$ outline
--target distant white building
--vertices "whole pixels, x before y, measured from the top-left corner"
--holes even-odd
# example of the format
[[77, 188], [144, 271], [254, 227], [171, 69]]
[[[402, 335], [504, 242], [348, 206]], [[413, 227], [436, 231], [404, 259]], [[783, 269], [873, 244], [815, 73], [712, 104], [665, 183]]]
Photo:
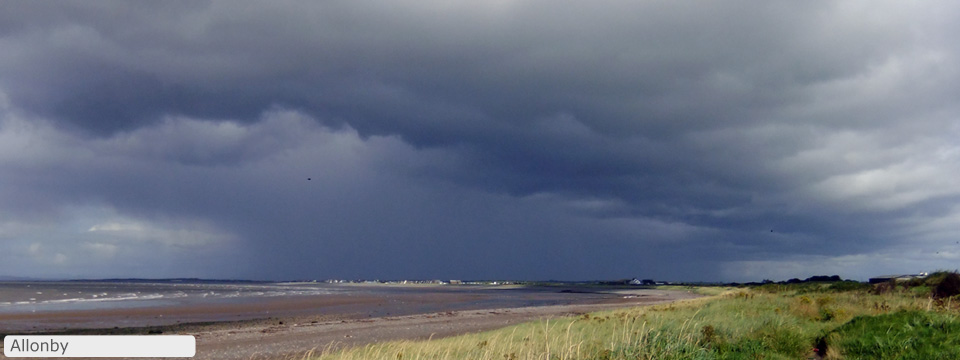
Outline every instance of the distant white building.
[[887, 275], [875, 277], [868, 280], [870, 284], [874, 284], [887, 282], [894, 281], [898, 282], [907, 281], [924, 278], [927, 276], [927, 273], [919, 273], [921, 274], [909, 275]]

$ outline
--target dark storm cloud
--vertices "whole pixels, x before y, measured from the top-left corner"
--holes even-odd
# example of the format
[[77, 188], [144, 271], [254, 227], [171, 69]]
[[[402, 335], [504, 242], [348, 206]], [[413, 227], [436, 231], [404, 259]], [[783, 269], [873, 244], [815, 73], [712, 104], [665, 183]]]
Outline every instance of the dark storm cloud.
[[[960, 190], [945, 179], [956, 174], [957, 82], [956, 7], [947, 2], [921, 6], [891, 2], [558, 3], [501, 1], [472, 4], [437, 2], [375, 2], [273, 3], [209, 1], [144, 4], [63, 2], [3, 3], [0, 7], [0, 85], [4, 102], [3, 146], [18, 155], [2, 157], [4, 210], [8, 222], [0, 237], [20, 241], [25, 254], [40, 250], [28, 228], [62, 220], [117, 223], [84, 233], [88, 250], [116, 256], [120, 237], [169, 247], [176, 227], [211, 249], [229, 243], [252, 264], [246, 271], [211, 265], [211, 273], [280, 278], [297, 274], [543, 277], [617, 277], [632, 270], [652, 272], [668, 254], [691, 259], [660, 273], [696, 277], [700, 270], [732, 269], [724, 277], [755, 276], [778, 263], [821, 264], [843, 256], [852, 263], [925, 239], [915, 247], [929, 252], [942, 247], [958, 209], [951, 205]], [[88, 207], [99, 209], [88, 220], [79, 215]], [[67, 242], [69, 231], [48, 236]], [[922, 264], [920, 253], [904, 263]], [[835, 268], [859, 276], [869, 272]], [[142, 232], [166, 234], [147, 239]]]
[[[209, 118], [255, 118], [263, 109], [273, 104], [296, 107], [350, 123], [364, 133], [400, 133], [416, 143], [460, 142], [475, 121], [484, 129], [514, 131], [514, 127], [562, 112], [574, 113], [604, 133], [685, 132], [692, 126], [715, 127], [750, 120], [787, 102], [803, 101], [806, 86], [857, 75], [911, 40], [897, 23], [871, 23], [835, 13], [833, 7], [783, 3], [698, 6], [647, 4], [608, 6], [530, 2], [494, 5], [340, 3], [285, 6], [250, 3], [233, 6], [216, 3], [173, 3], [159, 8], [115, 6], [56, 6], [52, 9], [18, 9], [27, 5], [7, 5], [6, 17], [19, 20], [5, 30], [5, 63], [9, 97], [27, 109], [103, 133], [127, 129], [170, 113]], [[825, 41], [842, 32], [845, 41]]]

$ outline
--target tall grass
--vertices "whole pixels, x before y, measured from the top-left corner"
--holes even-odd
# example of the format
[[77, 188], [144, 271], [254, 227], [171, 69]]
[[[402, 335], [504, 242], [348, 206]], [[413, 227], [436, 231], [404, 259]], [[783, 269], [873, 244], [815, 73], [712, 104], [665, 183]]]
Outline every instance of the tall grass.
[[837, 354], [847, 354], [847, 360], [862, 359], [921, 359], [925, 360], [944, 359], [960, 359], [960, 321], [946, 314], [914, 310], [912, 311], [902, 311], [871, 317], [858, 317], [835, 330], [828, 335], [829, 341]]
[[[488, 332], [427, 341], [411, 341], [380, 343], [339, 351], [324, 351], [315, 359], [493, 359], [500, 360], [535, 359], [808, 359], [818, 352], [828, 358], [839, 359], [845, 355], [840, 344], [847, 334], [832, 331], [857, 317], [864, 318], [907, 311], [938, 313], [940, 321], [955, 321], [960, 313], [954, 308], [936, 304], [930, 298], [918, 296], [908, 290], [876, 294], [863, 290], [836, 290], [824, 285], [818, 288], [740, 289], [704, 298], [681, 301], [669, 304], [595, 313], [572, 317], [546, 319]], [[820, 349], [828, 340], [837, 344], [832, 350]]]

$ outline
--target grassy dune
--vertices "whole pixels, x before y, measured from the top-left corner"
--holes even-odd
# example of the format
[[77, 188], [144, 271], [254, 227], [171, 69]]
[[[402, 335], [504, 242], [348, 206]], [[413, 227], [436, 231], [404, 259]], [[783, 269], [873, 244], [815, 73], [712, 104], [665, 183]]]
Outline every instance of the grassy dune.
[[709, 297], [663, 305], [588, 314], [576, 317], [547, 319], [488, 332], [428, 341], [383, 343], [317, 355], [316, 359], [702, 359], [937, 359], [960, 359], [960, 308], [957, 297], [935, 299], [929, 295], [936, 284], [915, 284], [911, 286], [890, 286], [881, 293], [863, 284], [840, 282], [730, 289]]

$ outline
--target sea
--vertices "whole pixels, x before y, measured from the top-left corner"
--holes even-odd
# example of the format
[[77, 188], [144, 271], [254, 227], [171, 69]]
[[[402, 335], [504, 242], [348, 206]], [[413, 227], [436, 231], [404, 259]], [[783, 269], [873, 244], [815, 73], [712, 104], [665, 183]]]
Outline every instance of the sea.
[[174, 306], [204, 303], [227, 303], [266, 298], [297, 296], [314, 296], [340, 293], [351, 290], [324, 283], [300, 282], [288, 283], [233, 281], [181, 280], [103, 280], [101, 281], [14, 281], [0, 282], [0, 314], [63, 311]]
[[607, 302], [622, 298], [622, 294], [575, 287], [539, 286], [428, 285], [334, 284], [319, 282], [275, 282], [188, 280], [128, 280], [67, 281], [0, 281], [0, 332], [118, 328], [171, 325], [185, 323], [235, 321], [294, 316], [337, 316], [343, 318], [385, 317], [469, 310], [514, 308], [519, 307]]

